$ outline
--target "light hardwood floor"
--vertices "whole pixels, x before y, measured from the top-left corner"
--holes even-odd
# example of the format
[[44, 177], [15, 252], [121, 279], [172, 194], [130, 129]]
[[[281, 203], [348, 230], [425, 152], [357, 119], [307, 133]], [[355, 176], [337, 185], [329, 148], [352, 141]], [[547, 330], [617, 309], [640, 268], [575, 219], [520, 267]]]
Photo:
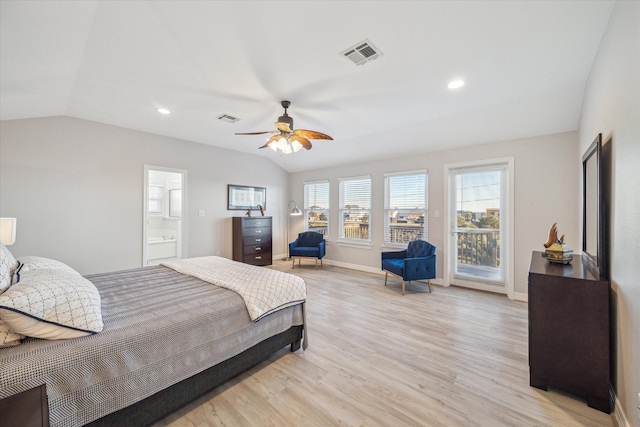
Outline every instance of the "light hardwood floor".
[[580, 399], [555, 391], [546, 392], [528, 386], [527, 304], [508, 300], [505, 296], [453, 287], [446, 288], [435, 286], [432, 295], [427, 292], [427, 285], [408, 283], [406, 296], [401, 296], [400, 281], [389, 279], [389, 285], [384, 288], [384, 276], [360, 272], [326, 265], [316, 270], [311, 263], [292, 270], [289, 262], [275, 261], [273, 268], [301, 275], [308, 287], [307, 314], [310, 348], [293, 353], [284, 348], [268, 360], [213, 391], [158, 423], [154, 427], [213, 426], [571, 426], [614, 426], [612, 417], [589, 407]]

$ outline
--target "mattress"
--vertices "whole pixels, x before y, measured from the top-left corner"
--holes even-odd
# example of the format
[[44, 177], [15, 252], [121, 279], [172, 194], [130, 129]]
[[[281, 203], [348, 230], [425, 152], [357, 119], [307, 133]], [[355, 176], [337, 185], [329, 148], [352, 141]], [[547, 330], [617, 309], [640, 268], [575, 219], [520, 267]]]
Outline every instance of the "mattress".
[[102, 300], [103, 331], [95, 335], [75, 339], [54, 341], [27, 339], [19, 346], [0, 350], [0, 399], [46, 383], [51, 426], [80, 426], [139, 401], [157, 392], [234, 356], [268, 338], [303, 322], [302, 304], [286, 308], [269, 315], [256, 322], [252, 322], [242, 298], [236, 293], [162, 266], [157, 266], [86, 276], [99, 289]]

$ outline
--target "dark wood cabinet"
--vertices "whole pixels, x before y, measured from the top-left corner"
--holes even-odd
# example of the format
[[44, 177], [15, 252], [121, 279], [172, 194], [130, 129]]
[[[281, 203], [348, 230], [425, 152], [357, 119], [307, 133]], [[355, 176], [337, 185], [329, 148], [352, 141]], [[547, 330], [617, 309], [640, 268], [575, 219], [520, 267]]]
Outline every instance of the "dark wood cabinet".
[[530, 385], [545, 390], [549, 387], [554, 387], [585, 398], [589, 406], [605, 412], [611, 413], [611, 405], [609, 393], [610, 380], [609, 345], [609, 283], [586, 268], [580, 255], [574, 256], [572, 262], [567, 265], [549, 263], [542, 252], [533, 252], [529, 274], [528, 293]]
[[272, 217], [233, 217], [233, 260], [255, 265], [264, 266], [272, 264]]
[[43, 385], [0, 400], [0, 411], [2, 421], [0, 424], [7, 427], [49, 427], [49, 414], [48, 401], [46, 391], [46, 386]]

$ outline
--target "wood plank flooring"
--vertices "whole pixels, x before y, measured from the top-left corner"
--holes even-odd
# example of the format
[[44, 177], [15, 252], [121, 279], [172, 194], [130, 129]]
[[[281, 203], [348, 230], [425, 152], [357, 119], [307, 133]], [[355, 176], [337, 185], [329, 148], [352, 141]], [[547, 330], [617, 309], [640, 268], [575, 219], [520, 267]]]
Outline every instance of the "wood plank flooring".
[[383, 276], [325, 265], [316, 271], [312, 264], [304, 264], [292, 271], [290, 262], [275, 261], [273, 268], [300, 275], [308, 285], [307, 319], [309, 332], [309, 349], [293, 353], [284, 348], [268, 360], [213, 391], [158, 423], [154, 427], [231, 426], [576, 426], [614, 426], [612, 416], [588, 407], [581, 399], [556, 391], [547, 392], [530, 387], [528, 373], [527, 304], [508, 300], [505, 296], [453, 287], [447, 288], [435, 286], [432, 295], [425, 284], [413, 283], [407, 285], [407, 293], [402, 297], [400, 281], [390, 279], [386, 288]]

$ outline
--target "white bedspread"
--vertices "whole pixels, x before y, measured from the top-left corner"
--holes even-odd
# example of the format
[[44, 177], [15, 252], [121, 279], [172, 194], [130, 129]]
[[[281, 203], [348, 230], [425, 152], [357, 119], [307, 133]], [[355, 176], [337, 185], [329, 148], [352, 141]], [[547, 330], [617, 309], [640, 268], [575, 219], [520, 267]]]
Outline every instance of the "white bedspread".
[[302, 303], [306, 301], [306, 285], [303, 279], [297, 276], [267, 268], [254, 266], [215, 256], [183, 259], [161, 264], [180, 273], [192, 276], [202, 280], [234, 291], [242, 297], [248, 310], [250, 317], [254, 322], [271, 313], [280, 309]]

